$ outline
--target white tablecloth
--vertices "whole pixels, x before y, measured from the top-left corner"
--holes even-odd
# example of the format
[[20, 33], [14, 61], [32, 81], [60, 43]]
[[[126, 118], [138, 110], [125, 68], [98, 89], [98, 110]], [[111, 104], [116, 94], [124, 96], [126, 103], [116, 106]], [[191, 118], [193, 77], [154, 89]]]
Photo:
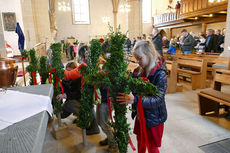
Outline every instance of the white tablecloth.
[[0, 92], [0, 130], [5, 128], [15, 123], [19, 122], [23, 120], [39, 113], [45, 110], [52, 116], [52, 106], [50, 97], [46, 96], [39, 95], [26, 93], [15, 91], [8, 90], [5, 92]]

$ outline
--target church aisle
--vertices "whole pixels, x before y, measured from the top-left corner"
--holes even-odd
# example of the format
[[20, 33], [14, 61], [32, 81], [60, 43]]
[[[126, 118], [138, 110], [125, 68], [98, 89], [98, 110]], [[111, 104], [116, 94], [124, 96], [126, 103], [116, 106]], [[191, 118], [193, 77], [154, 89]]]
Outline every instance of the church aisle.
[[[225, 139], [226, 138], [230, 138], [230, 121], [226, 120], [225, 118], [212, 116], [204, 117], [199, 115], [197, 94], [199, 90], [195, 91], [185, 92], [182, 93], [168, 94], [166, 96], [166, 101], [168, 112], [168, 119], [165, 124], [165, 131], [163, 137], [162, 146], [160, 149], [161, 153], [203, 153], [203, 151], [199, 149], [199, 146]], [[69, 127], [71, 135], [67, 138], [57, 141], [51, 136], [50, 132], [50, 128], [47, 129], [43, 153], [48, 153], [52, 152], [61, 153], [76, 153], [76, 145], [82, 141], [81, 134], [81, 130], [72, 124]], [[87, 136], [88, 141], [97, 146], [88, 151], [90, 153], [104, 153], [105, 147], [99, 147], [98, 142], [106, 137], [102, 132], [99, 135]], [[133, 131], [133, 121], [130, 116], [130, 111], [127, 115], [128, 119], [131, 124], [131, 128]], [[135, 146], [137, 146], [136, 141], [135, 135], [132, 133], [131, 138]], [[229, 92], [230, 86], [225, 86], [223, 90]], [[133, 152], [129, 145], [129, 153]]]

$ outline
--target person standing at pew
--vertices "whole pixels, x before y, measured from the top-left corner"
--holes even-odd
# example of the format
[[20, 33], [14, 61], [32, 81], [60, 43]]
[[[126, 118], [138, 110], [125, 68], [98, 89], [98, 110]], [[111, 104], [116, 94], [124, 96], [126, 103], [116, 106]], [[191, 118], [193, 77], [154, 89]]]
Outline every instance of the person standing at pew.
[[217, 51], [217, 38], [215, 34], [214, 35], [214, 30], [212, 29], [208, 29], [206, 32], [207, 38], [205, 42], [205, 52], [207, 52], [216, 53]]
[[133, 41], [132, 47], [133, 46], [134, 47], [136, 43], [136, 38], [134, 36]]
[[161, 56], [163, 56], [163, 42], [161, 37], [158, 33], [158, 29], [157, 28], [153, 28], [152, 33], [152, 42], [154, 45], [156, 49]]
[[[174, 54], [175, 56], [176, 52], [176, 45], [177, 45], [174, 40], [173, 37], [170, 42], [170, 46], [168, 52], [167, 50], [167, 54]], [[175, 39], [176, 39], [176, 38], [175, 37]]]
[[181, 50], [183, 54], [190, 54], [194, 47], [193, 44], [194, 46], [195, 39], [188, 33], [186, 29], [183, 29], [181, 32], [183, 36], [182, 42], [180, 43], [181, 47]]
[[223, 42], [220, 46], [222, 52], [223, 50], [224, 52], [224, 43], [226, 31], [226, 28], [223, 28], [222, 30]]
[[217, 52], [221, 53], [222, 52], [221, 47], [221, 43], [222, 45], [224, 41], [224, 37], [225, 36], [221, 35], [221, 30], [220, 29], [216, 29], [215, 32], [215, 34], [217, 38]]
[[[165, 95], [167, 87], [167, 71], [164, 65], [165, 61], [159, 54], [156, 50], [151, 42], [147, 41], [141, 41], [137, 42], [134, 48], [134, 55], [139, 64], [138, 68], [133, 71], [133, 77], [137, 78], [141, 77], [149, 80], [153, 85], [157, 86], [158, 94], [153, 96], [148, 96], [142, 97], [142, 102], [145, 120], [147, 129], [146, 129], [148, 140], [142, 140], [141, 135], [139, 117], [137, 114], [137, 111], [132, 111], [132, 118], [135, 119], [134, 132], [137, 136], [138, 153], [146, 153], [146, 144], [148, 141], [149, 147], [149, 153], [159, 153], [158, 147], [160, 147], [164, 129], [164, 123], [167, 118], [167, 111], [165, 101]], [[120, 95], [116, 97], [118, 101], [122, 102], [119, 104], [132, 104], [132, 109], [137, 110], [137, 106], [139, 96], [133, 93], [128, 94], [120, 93]]]

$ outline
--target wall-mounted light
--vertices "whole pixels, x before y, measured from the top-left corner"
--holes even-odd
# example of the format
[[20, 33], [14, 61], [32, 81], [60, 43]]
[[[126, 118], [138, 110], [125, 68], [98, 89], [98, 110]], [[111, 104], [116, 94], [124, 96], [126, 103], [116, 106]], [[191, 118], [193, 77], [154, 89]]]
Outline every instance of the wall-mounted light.
[[71, 10], [70, 5], [70, 3], [69, 2], [61, 1], [63, 2], [58, 2], [58, 10], [61, 11], [65, 11], [63, 12], [70, 11]]
[[119, 11], [123, 13], [127, 13], [131, 11], [131, 10], [130, 6], [126, 0], [122, 2], [124, 3], [119, 6]]
[[210, 17], [213, 17], [213, 14], [209, 14]]
[[217, 2], [226, 1], [224, 0], [209, 0], [208, 2], [212, 3], [216, 1]]
[[198, 17], [195, 17], [195, 20], [198, 20]]

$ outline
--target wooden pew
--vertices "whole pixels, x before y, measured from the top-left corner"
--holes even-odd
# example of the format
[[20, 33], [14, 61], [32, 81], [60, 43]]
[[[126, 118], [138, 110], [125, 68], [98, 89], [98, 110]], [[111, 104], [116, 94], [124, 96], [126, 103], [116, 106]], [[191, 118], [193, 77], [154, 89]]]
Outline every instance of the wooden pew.
[[230, 91], [229, 93], [225, 93], [221, 92], [221, 85], [226, 84], [230, 84], [230, 71], [228, 70], [216, 69], [215, 72], [213, 83], [214, 84], [214, 88], [212, 89], [206, 89], [199, 92], [201, 93], [198, 93], [199, 101], [199, 109], [200, 115], [204, 115], [208, 112], [212, 112], [213, 110], [218, 116], [219, 112], [220, 104], [224, 104], [225, 105], [230, 106]]
[[201, 59], [178, 57], [177, 60], [178, 67], [177, 69], [178, 75], [180, 75], [184, 77], [190, 77], [191, 81], [192, 89], [193, 90], [201, 88], [205, 88], [206, 86], [207, 65], [207, 61], [205, 59]]
[[177, 83], [177, 62], [175, 61], [166, 60], [166, 65], [168, 73], [167, 80], [168, 78], [168, 84], [167, 93], [169, 93], [182, 92], [183, 86], [181, 84]]
[[168, 73], [168, 78], [167, 76], [168, 80], [168, 84], [167, 93], [173, 93], [177, 92], [177, 62], [175, 61], [170, 61], [166, 60], [166, 65]]
[[166, 61], [166, 66], [169, 73], [171, 72], [172, 68], [173, 61], [167, 60]]
[[[190, 54], [187, 56], [186, 56], [182, 54], [178, 54], [176, 55], [165, 55], [165, 58], [170, 60], [174, 60], [176, 58], [180, 57], [187, 58], [202, 59], [206, 59], [207, 61], [207, 72], [211, 72], [216, 69], [214, 64], [219, 64], [217, 65], [224, 67], [220, 69], [226, 69], [230, 70], [230, 57], [219, 56], [217, 53], [217, 55], [213, 54], [201, 54], [203, 55], [197, 54]], [[220, 68], [219, 66], [218, 68]]]

